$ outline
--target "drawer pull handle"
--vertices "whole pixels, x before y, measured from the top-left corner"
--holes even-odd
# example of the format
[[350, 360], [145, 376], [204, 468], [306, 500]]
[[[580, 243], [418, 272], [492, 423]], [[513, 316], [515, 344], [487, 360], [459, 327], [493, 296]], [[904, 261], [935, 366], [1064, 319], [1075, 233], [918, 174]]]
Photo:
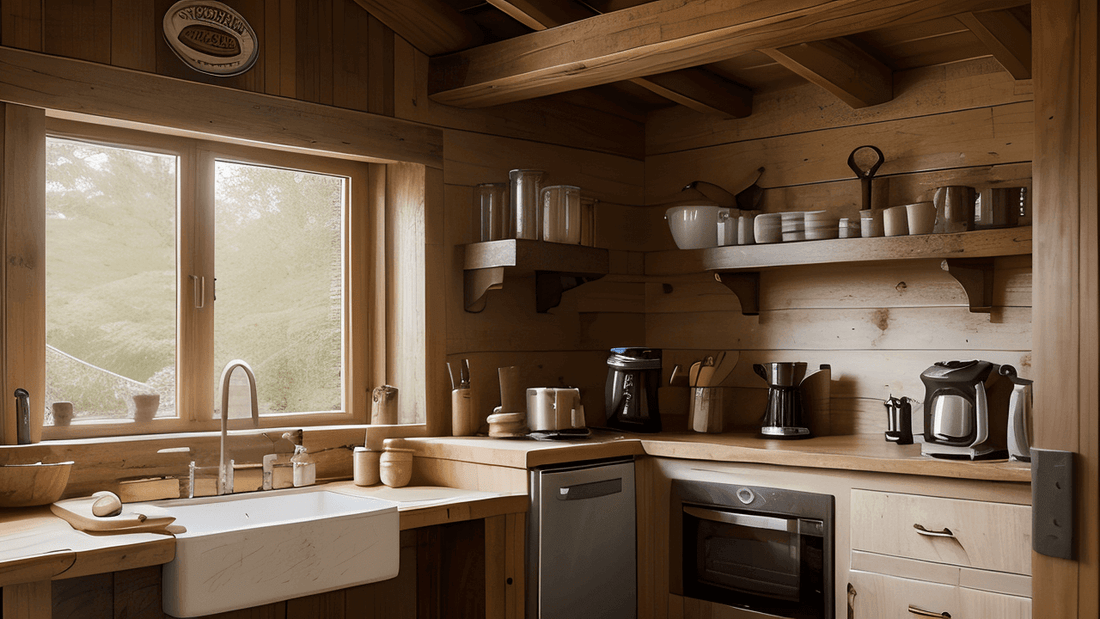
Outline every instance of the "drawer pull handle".
[[907, 610], [911, 613], [918, 616], [945, 619], [951, 619], [951, 614], [947, 612], [939, 612], [939, 613], [922, 609], [913, 605], [909, 605]]
[[954, 538], [955, 536], [953, 532], [948, 528], [944, 528], [940, 531], [931, 531], [919, 524], [912, 525], [919, 535], [931, 537], [937, 537]]

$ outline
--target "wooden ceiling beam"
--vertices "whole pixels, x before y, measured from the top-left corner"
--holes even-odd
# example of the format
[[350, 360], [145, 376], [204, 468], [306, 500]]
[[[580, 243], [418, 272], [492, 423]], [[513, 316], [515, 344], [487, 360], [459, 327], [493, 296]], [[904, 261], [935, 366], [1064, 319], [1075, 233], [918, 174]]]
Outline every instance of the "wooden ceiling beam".
[[691, 68], [630, 80], [635, 84], [698, 112], [726, 116], [734, 118], [746, 118], [752, 114], [752, 90], [701, 68]]
[[462, 107], [482, 107], [702, 65], [761, 48], [772, 48], [845, 36], [872, 29], [930, 20], [958, 14], [1008, 8], [1026, 3], [1018, 0], [797, 0], [685, 2], [677, 0], [656, 1], [430, 60], [429, 91], [435, 101]]
[[507, 14], [521, 23], [535, 31], [539, 31], [592, 17], [596, 14], [575, 3], [559, 0], [487, 0], [490, 5]]
[[415, 47], [429, 56], [444, 54], [473, 47], [481, 43], [483, 39], [483, 33], [473, 20], [452, 8], [441, 0], [354, 0], [363, 8]]
[[[690, 109], [703, 113], [742, 118], [750, 116], [752, 108], [752, 90], [703, 69], [691, 68], [629, 80], [634, 84]], [[593, 17], [592, 13], [577, 4], [555, 0], [487, 0], [490, 4], [536, 31], [540, 31]]]
[[781, 65], [836, 96], [854, 109], [884, 103], [892, 99], [892, 69], [846, 39], [830, 39], [774, 49], [761, 50]]
[[997, 61], [1017, 80], [1032, 78], [1031, 61], [1032, 51], [1031, 32], [1010, 12], [998, 11], [982, 13], [964, 13], [956, 16], [989, 50]]

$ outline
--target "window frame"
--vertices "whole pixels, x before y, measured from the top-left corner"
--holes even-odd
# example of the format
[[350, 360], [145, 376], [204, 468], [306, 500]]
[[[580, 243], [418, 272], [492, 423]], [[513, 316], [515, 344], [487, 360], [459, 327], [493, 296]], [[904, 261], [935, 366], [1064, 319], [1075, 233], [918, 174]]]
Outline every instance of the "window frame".
[[[368, 422], [369, 379], [375, 372], [376, 355], [371, 353], [371, 326], [378, 296], [374, 293], [375, 245], [381, 235], [373, 212], [370, 163], [289, 152], [257, 145], [242, 145], [48, 117], [45, 136], [174, 155], [178, 157], [176, 244], [176, 417], [143, 422], [133, 421], [78, 423], [63, 427], [42, 425], [43, 440], [138, 436], [154, 434], [216, 431], [221, 421], [212, 415], [219, 388], [213, 356], [213, 318], [217, 303], [211, 302], [214, 277], [214, 166], [218, 160], [346, 177], [350, 183], [344, 208], [343, 263], [343, 329], [343, 411], [334, 412], [293, 413], [260, 417], [258, 425], [247, 419], [228, 420], [230, 429], [356, 425]], [[203, 308], [196, 308], [191, 276], [205, 277], [207, 302]]]

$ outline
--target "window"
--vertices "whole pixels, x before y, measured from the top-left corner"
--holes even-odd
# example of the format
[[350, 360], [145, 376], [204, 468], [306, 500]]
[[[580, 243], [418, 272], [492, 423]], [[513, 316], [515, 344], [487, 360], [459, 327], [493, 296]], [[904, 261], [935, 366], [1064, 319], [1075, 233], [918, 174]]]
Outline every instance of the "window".
[[[370, 364], [358, 363], [353, 374], [349, 361], [363, 345], [365, 317], [358, 322], [351, 315], [353, 289], [365, 300], [366, 265], [351, 265], [352, 246], [367, 242], [362, 222], [352, 229], [353, 196], [366, 196], [366, 164], [50, 120], [46, 153], [46, 434], [47, 438], [211, 429], [219, 417], [221, 371], [231, 360], [244, 360], [255, 373], [261, 426], [363, 422], [366, 414], [349, 405], [348, 389], [361, 389]], [[240, 371], [230, 381], [229, 418], [250, 417], [249, 388]], [[55, 402], [72, 402], [72, 422], [67, 426], [52, 415]]]

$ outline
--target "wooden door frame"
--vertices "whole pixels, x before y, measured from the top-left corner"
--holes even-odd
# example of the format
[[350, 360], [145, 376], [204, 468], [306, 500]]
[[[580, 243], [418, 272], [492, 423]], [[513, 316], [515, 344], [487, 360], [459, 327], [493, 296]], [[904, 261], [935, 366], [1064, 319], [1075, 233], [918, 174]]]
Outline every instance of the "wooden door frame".
[[1035, 384], [1034, 446], [1076, 452], [1076, 561], [1063, 560], [1033, 553], [1033, 606], [1036, 617], [1093, 618], [1100, 614], [1100, 502], [1097, 465], [1100, 458], [1100, 264], [1097, 170], [1097, 15], [1096, 3], [1077, 0], [1032, 0], [1032, 20], [1035, 92], [1034, 223], [1033, 353]]

